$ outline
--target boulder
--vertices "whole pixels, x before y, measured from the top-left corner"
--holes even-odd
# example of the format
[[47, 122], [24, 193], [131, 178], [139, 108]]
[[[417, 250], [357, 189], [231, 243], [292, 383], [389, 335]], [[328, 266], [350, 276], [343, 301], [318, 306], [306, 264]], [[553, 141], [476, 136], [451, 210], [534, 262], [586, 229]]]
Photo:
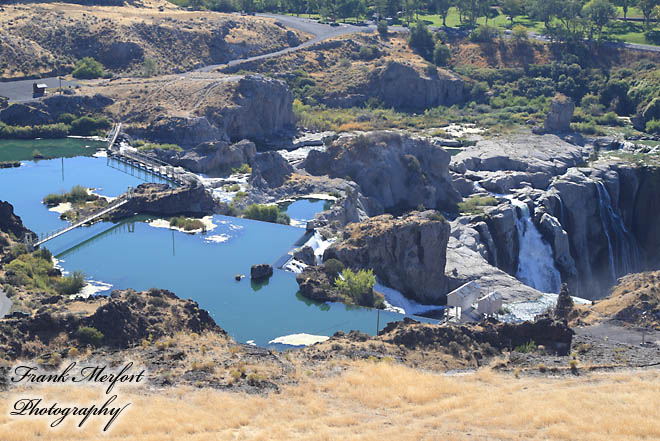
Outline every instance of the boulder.
[[346, 266], [355, 269], [372, 269], [376, 275], [384, 284], [400, 291], [407, 297], [423, 303], [439, 304], [444, 301], [447, 290], [447, 280], [444, 275], [447, 243], [450, 231], [448, 223], [433, 211], [423, 212], [416, 212], [397, 219], [390, 215], [377, 216], [358, 223], [349, 224], [344, 231], [343, 239], [331, 245], [324, 253], [324, 261], [331, 258], [339, 259]]
[[312, 266], [316, 264], [316, 259], [314, 251], [310, 246], [304, 246], [293, 251], [293, 258], [309, 266]]
[[234, 168], [239, 167], [243, 164], [252, 164], [256, 156], [256, 145], [247, 139], [234, 144], [222, 141], [203, 143], [191, 150], [178, 153], [164, 160], [174, 165], [181, 166], [195, 173], [207, 173], [211, 172], [222, 173], [228, 173]]
[[252, 280], [263, 280], [268, 278], [273, 275], [273, 267], [268, 264], [255, 264], [257, 265], [252, 265], [250, 274]]
[[570, 131], [570, 125], [575, 107], [575, 105], [571, 99], [563, 95], [558, 95], [551, 101], [549, 112], [544, 122], [544, 130], [548, 133], [565, 133]]
[[334, 287], [333, 280], [320, 267], [307, 267], [300, 273], [296, 275], [296, 280], [299, 286], [300, 292], [304, 297], [321, 302], [342, 302], [342, 298]]

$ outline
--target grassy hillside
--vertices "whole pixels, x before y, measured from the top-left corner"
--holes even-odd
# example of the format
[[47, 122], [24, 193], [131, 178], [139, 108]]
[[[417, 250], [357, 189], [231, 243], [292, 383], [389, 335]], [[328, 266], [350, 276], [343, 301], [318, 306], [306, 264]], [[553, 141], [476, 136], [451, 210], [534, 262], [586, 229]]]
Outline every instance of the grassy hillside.
[[[0, 414], [0, 437], [7, 441], [20, 441], [45, 437], [51, 441], [80, 439], [110, 441], [131, 439], [140, 441], [233, 439], [276, 440], [306, 439], [313, 440], [355, 439], [368, 440], [518, 440], [525, 439], [600, 441], [632, 441], [660, 438], [660, 418], [656, 415], [660, 401], [660, 378], [657, 372], [624, 372], [563, 379], [504, 376], [485, 369], [465, 375], [451, 376], [428, 373], [394, 364], [364, 362], [335, 367], [341, 374], [321, 379], [311, 377], [300, 370], [300, 384], [268, 396], [250, 396], [209, 389], [176, 388], [157, 391], [125, 388], [119, 391], [118, 403], [131, 403], [107, 434], [100, 431], [107, 417], [92, 417], [80, 430], [76, 425], [80, 418], [70, 416], [68, 421], [55, 429], [47, 427], [52, 417], [10, 419], [7, 412]], [[32, 389], [30, 394], [44, 396], [44, 402], [89, 403], [104, 401], [101, 390], [82, 386]], [[3, 400], [24, 395], [23, 390], [10, 394], [2, 393]]]

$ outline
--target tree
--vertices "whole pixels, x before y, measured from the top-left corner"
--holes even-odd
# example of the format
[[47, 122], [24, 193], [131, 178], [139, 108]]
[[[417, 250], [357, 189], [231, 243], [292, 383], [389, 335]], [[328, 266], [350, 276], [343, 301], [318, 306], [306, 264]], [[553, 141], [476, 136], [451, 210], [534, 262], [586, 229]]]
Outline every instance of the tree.
[[517, 25], [513, 27], [513, 37], [516, 42], [516, 43], [520, 44], [528, 41], [528, 30], [525, 26], [521, 25]]
[[75, 78], [84, 79], [93, 79], [102, 77], [104, 73], [103, 65], [94, 59], [90, 57], [86, 57], [82, 59], [77, 61], [75, 68], [72, 73]]
[[388, 35], [388, 25], [386, 20], [379, 20], [377, 26], [377, 30], [381, 38], [386, 39]]
[[614, 0], [614, 4], [621, 7], [623, 11], [624, 15], [624, 20], [628, 21], [627, 20], [627, 13], [629, 8], [635, 6], [637, 2], [637, 0]]
[[409, 38], [409, 46], [421, 56], [428, 61], [433, 60], [433, 52], [435, 47], [435, 43], [432, 34], [424, 23], [418, 20], [411, 28]]
[[529, 0], [527, 7], [528, 14], [534, 19], [543, 22], [547, 31], [552, 30], [551, 25], [552, 18], [556, 16], [559, 10], [559, 0]]
[[616, 17], [616, 8], [607, 0], [590, 0], [583, 8], [582, 12], [584, 17], [589, 21], [591, 31], [590, 32], [590, 38], [591, 40], [594, 32], [598, 35], [598, 40], [600, 40], [602, 36], [602, 30], [610, 21]]
[[349, 269], [345, 269], [342, 274], [343, 278], [338, 277], [335, 281], [335, 285], [347, 302], [354, 303], [363, 306], [376, 306], [377, 300], [372, 288], [375, 284], [375, 277], [372, 270], [361, 270], [354, 272]]
[[436, 13], [442, 16], [443, 20], [443, 27], [446, 27], [446, 18], [451, 7], [454, 1], [450, 0], [433, 0], [432, 4], [434, 7]]
[[449, 62], [451, 58], [451, 51], [449, 47], [445, 44], [444, 44], [439, 40], [436, 44], [433, 55], [433, 59], [436, 66], [446, 66]]
[[515, 17], [516, 17], [522, 14], [523, 8], [522, 0], [503, 0], [501, 7], [502, 12], [507, 16], [508, 16], [510, 21], [511, 27], [513, 27]]
[[650, 27], [650, 22], [654, 12], [655, 8], [660, 5], [660, 0], [638, 0], [638, 6], [641, 10], [644, 16], [644, 20], [646, 28]]

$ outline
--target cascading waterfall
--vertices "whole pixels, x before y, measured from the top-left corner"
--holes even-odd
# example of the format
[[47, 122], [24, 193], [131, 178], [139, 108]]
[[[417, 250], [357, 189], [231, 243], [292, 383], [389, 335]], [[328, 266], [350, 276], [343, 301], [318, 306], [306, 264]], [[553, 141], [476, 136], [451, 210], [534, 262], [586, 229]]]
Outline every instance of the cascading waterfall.
[[612, 282], [616, 281], [617, 278], [640, 269], [641, 267], [641, 254], [636, 240], [626, 227], [622, 219], [614, 210], [609, 192], [602, 182], [598, 181], [593, 181], [596, 187], [599, 199], [599, 212], [604, 231], [608, 244], [608, 256], [609, 270]]
[[519, 243], [519, 262], [516, 277], [525, 284], [542, 292], [553, 293], [558, 293], [561, 286], [561, 275], [555, 266], [552, 248], [543, 238], [531, 219], [529, 208], [526, 203], [512, 198], [511, 203], [520, 209], [521, 215], [517, 220], [517, 227]]

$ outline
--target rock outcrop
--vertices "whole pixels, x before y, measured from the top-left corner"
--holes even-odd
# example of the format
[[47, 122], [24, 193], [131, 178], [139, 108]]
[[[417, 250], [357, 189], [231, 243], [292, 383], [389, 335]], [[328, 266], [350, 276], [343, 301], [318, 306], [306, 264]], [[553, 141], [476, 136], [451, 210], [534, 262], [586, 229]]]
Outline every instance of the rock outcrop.
[[40, 312], [33, 316], [23, 316], [3, 319], [0, 323], [0, 352], [6, 360], [21, 357], [32, 357], [41, 354], [31, 353], [33, 346], [24, 344], [36, 339], [48, 346], [55, 337], [60, 337], [63, 332], [70, 340], [69, 346], [86, 346], [89, 342], [84, 341], [79, 332], [79, 327], [92, 327], [101, 333], [99, 345], [115, 348], [126, 348], [139, 343], [150, 336], [155, 339], [181, 331], [200, 333], [207, 330], [225, 334], [215, 323], [207, 311], [199, 308], [196, 302], [189, 300], [183, 300], [167, 290], [152, 289], [138, 294], [133, 291], [113, 291], [108, 300], [90, 314], [74, 314], [54, 311]]
[[572, 119], [575, 107], [575, 105], [571, 99], [563, 95], [558, 95], [551, 101], [549, 112], [544, 122], [544, 131], [548, 133], [565, 133], [570, 131], [570, 123]]
[[180, 166], [196, 173], [229, 173], [234, 168], [239, 167], [243, 164], [252, 164], [256, 156], [256, 145], [246, 139], [235, 144], [231, 144], [225, 141], [221, 141], [202, 143], [193, 149], [180, 152], [159, 149], [150, 151], [149, 154], [155, 156], [159, 159], [176, 166]]
[[36, 235], [24, 226], [20, 217], [15, 214], [13, 206], [9, 202], [1, 201], [0, 199], [0, 231], [14, 236], [16, 239], [21, 240], [27, 235], [31, 235], [36, 238]]
[[397, 62], [391, 61], [386, 66], [373, 70], [364, 82], [340, 93], [331, 94], [323, 99], [324, 104], [335, 107], [351, 107], [364, 105], [369, 98], [376, 98], [388, 107], [406, 111], [420, 111], [439, 106], [450, 106], [463, 101], [464, 84], [460, 78], [446, 71], [441, 71], [431, 77], [423, 74], [411, 66]]
[[97, 114], [113, 103], [112, 99], [100, 94], [92, 96], [64, 95], [54, 95], [35, 102], [14, 104], [0, 111], [0, 121], [8, 125], [25, 126], [48, 124], [56, 123], [59, 115], [65, 113], [76, 115]]
[[313, 175], [328, 175], [332, 177], [347, 177], [359, 184], [362, 194], [379, 202], [384, 209], [392, 211], [403, 211], [421, 206], [431, 209], [454, 210], [461, 197], [452, 185], [448, 169], [450, 157], [446, 151], [432, 145], [426, 140], [413, 138], [393, 132], [373, 132], [363, 135], [341, 137], [324, 151], [311, 151], [301, 166]]
[[516, 324], [510, 323], [502, 323], [489, 319], [477, 324], [469, 326], [433, 325], [423, 324], [407, 318], [402, 321], [389, 323], [379, 334], [381, 339], [387, 342], [411, 348], [430, 348], [436, 346], [447, 346], [451, 342], [475, 341], [479, 343], [487, 343], [499, 350], [506, 349], [510, 350], [533, 341], [537, 344], [542, 345], [560, 355], [565, 355], [569, 353], [574, 333], [566, 324], [543, 315], [532, 322], [528, 321]]
[[251, 161], [252, 171], [249, 181], [251, 185], [259, 188], [268, 187], [272, 188], [279, 187], [290, 177], [293, 172], [293, 167], [277, 152], [270, 151], [259, 154]]
[[211, 195], [201, 185], [172, 188], [165, 184], [141, 184], [134, 191], [133, 196], [128, 203], [111, 213], [114, 219], [133, 215], [137, 213], [158, 215], [162, 216], [191, 215], [200, 216], [215, 213], [216, 203]]
[[349, 224], [344, 231], [343, 239], [330, 246], [324, 253], [324, 261], [334, 257], [348, 267], [356, 269], [371, 269], [384, 284], [400, 291], [407, 297], [423, 303], [440, 304], [445, 300], [448, 284], [444, 271], [446, 260], [446, 250], [449, 237], [449, 224], [434, 211], [416, 212], [396, 219], [390, 215], [377, 216], [358, 223]]
[[[161, 143], [175, 143], [185, 148], [193, 148], [201, 143], [218, 141], [237, 142], [241, 140], [264, 141], [294, 128], [295, 118], [292, 108], [293, 96], [284, 82], [260, 75], [230, 76], [209, 73], [198, 79], [175, 79], [164, 85], [158, 82], [148, 83], [145, 87], [148, 98], [115, 111], [118, 118], [126, 122], [125, 129], [129, 134]], [[135, 87], [109, 84], [107, 88], [108, 95], [122, 98]]]

